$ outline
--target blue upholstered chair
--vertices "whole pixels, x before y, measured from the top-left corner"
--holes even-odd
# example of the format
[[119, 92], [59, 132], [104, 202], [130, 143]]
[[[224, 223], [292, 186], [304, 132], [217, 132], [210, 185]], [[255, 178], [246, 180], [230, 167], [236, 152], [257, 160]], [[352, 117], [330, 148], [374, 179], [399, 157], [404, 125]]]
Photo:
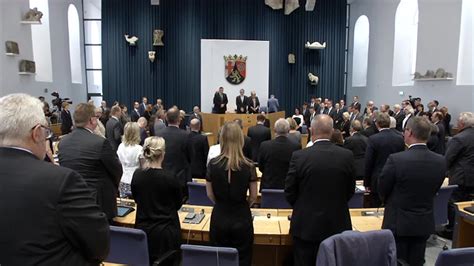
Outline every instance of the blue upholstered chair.
[[470, 247], [471, 248], [461, 248], [442, 251], [439, 255], [435, 264], [435, 266], [470, 266], [474, 265], [474, 248]]
[[193, 205], [212, 206], [214, 205], [211, 200], [207, 197], [206, 189], [206, 185], [202, 183], [190, 182], [187, 183], [188, 187], [189, 195], [188, 202], [186, 203]]
[[284, 190], [274, 189], [262, 189], [261, 192], [261, 208], [265, 208], [286, 209], [292, 209], [291, 205], [287, 202], [285, 195]]
[[210, 246], [190, 245], [181, 245], [182, 257], [182, 266], [200, 266], [204, 265], [209, 266], [238, 266], [239, 264], [238, 252], [235, 248], [215, 247]]
[[108, 262], [124, 264], [139, 265], [149, 265], [149, 256], [148, 251], [147, 236], [142, 230], [122, 227], [110, 226], [110, 249], [109, 254], [106, 260]]
[[457, 185], [452, 185], [445, 187], [441, 187], [437, 194], [436, 195], [434, 201], [434, 209], [435, 225], [443, 225], [447, 224], [448, 220], [448, 202], [450, 198], [452, 193], [457, 187]]

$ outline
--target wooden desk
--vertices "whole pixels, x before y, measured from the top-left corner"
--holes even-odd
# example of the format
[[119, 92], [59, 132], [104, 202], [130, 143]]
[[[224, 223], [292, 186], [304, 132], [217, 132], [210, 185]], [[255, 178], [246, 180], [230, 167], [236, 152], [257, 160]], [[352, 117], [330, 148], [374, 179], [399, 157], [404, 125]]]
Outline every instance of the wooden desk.
[[474, 214], [468, 212], [463, 209], [466, 207], [474, 206], [474, 201], [467, 202], [460, 202], [456, 203], [456, 215], [453, 236], [452, 248], [456, 248], [469, 247], [474, 247]]

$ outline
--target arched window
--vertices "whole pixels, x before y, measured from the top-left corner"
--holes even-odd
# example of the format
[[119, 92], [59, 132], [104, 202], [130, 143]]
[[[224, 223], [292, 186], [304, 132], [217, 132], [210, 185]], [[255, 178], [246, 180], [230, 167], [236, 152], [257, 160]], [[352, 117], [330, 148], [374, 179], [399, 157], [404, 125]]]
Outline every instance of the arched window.
[[474, 59], [473, 61], [474, 53], [473, 42], [474, 20], [474, 1], [470, 0], [462, 0], [462, 8], [460, 30], [459, 51], [458, 55], [457, 78], [457, 85], [474, 85]]
[[71, 68], [71, 79], [72, 83], [77, 83], [82, 84], [82, 71], [81, 58], [80, 35], [80, 24], [78, 12], [76, 8], [73, 4], [70, 4], [68, 10], [68, 20], [69, 42], [70, 68]]
[[355, 24], [354, 31], [354, 42], [353, 55], [352, 78], [352, 86], [355, 87], [366, 86], [367, 84], [368, 53], [369, 48], [369, 44], [370, 28], [368, 17], [362, 14], [357, 20]]
[[33, 52], [33, 60], [35, 61], [36, 69], [36, 73], [35, 77], [36, 81], [47, 82], [53, 82], [52, 68], [51, 47], [50, 31], [49, 20], [49, 7], [48, 0], [29, 0], [30, 8], [36, 8], [44, 14], [41, 20], [42, 24], [38, 25], [31, 25], [32, 48]]
[[396, 11], [395, 22], [395, 29], [394, 50], [393, 61], [392, 84], [394, 86], [400, 86], [413, 85], [413, 75], [416, 70], [417, 37], [418, 29], [418, 0], [401, 0]]

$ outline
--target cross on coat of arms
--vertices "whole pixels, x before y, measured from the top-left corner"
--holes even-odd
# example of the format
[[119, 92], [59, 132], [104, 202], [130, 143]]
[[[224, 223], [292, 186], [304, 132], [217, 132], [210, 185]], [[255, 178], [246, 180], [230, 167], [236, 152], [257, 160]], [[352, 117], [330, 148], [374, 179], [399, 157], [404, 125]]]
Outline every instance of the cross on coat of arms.
[[247, 57], [245, 56], [230, 55], [228, 56], [224, 56], [225, 66], [225, 77], [228, 82], [235, 85], [242, 83], [245, 79], [246, 75], [246, 63]]

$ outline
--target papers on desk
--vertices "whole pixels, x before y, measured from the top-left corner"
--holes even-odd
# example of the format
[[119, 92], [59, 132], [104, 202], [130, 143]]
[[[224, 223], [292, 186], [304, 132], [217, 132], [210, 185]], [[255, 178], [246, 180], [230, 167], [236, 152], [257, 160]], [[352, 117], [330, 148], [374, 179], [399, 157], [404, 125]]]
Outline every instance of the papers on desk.
[[365, 187], [362, 185], [356, 185], [355, 190], [355, 192], [365, 192]]

